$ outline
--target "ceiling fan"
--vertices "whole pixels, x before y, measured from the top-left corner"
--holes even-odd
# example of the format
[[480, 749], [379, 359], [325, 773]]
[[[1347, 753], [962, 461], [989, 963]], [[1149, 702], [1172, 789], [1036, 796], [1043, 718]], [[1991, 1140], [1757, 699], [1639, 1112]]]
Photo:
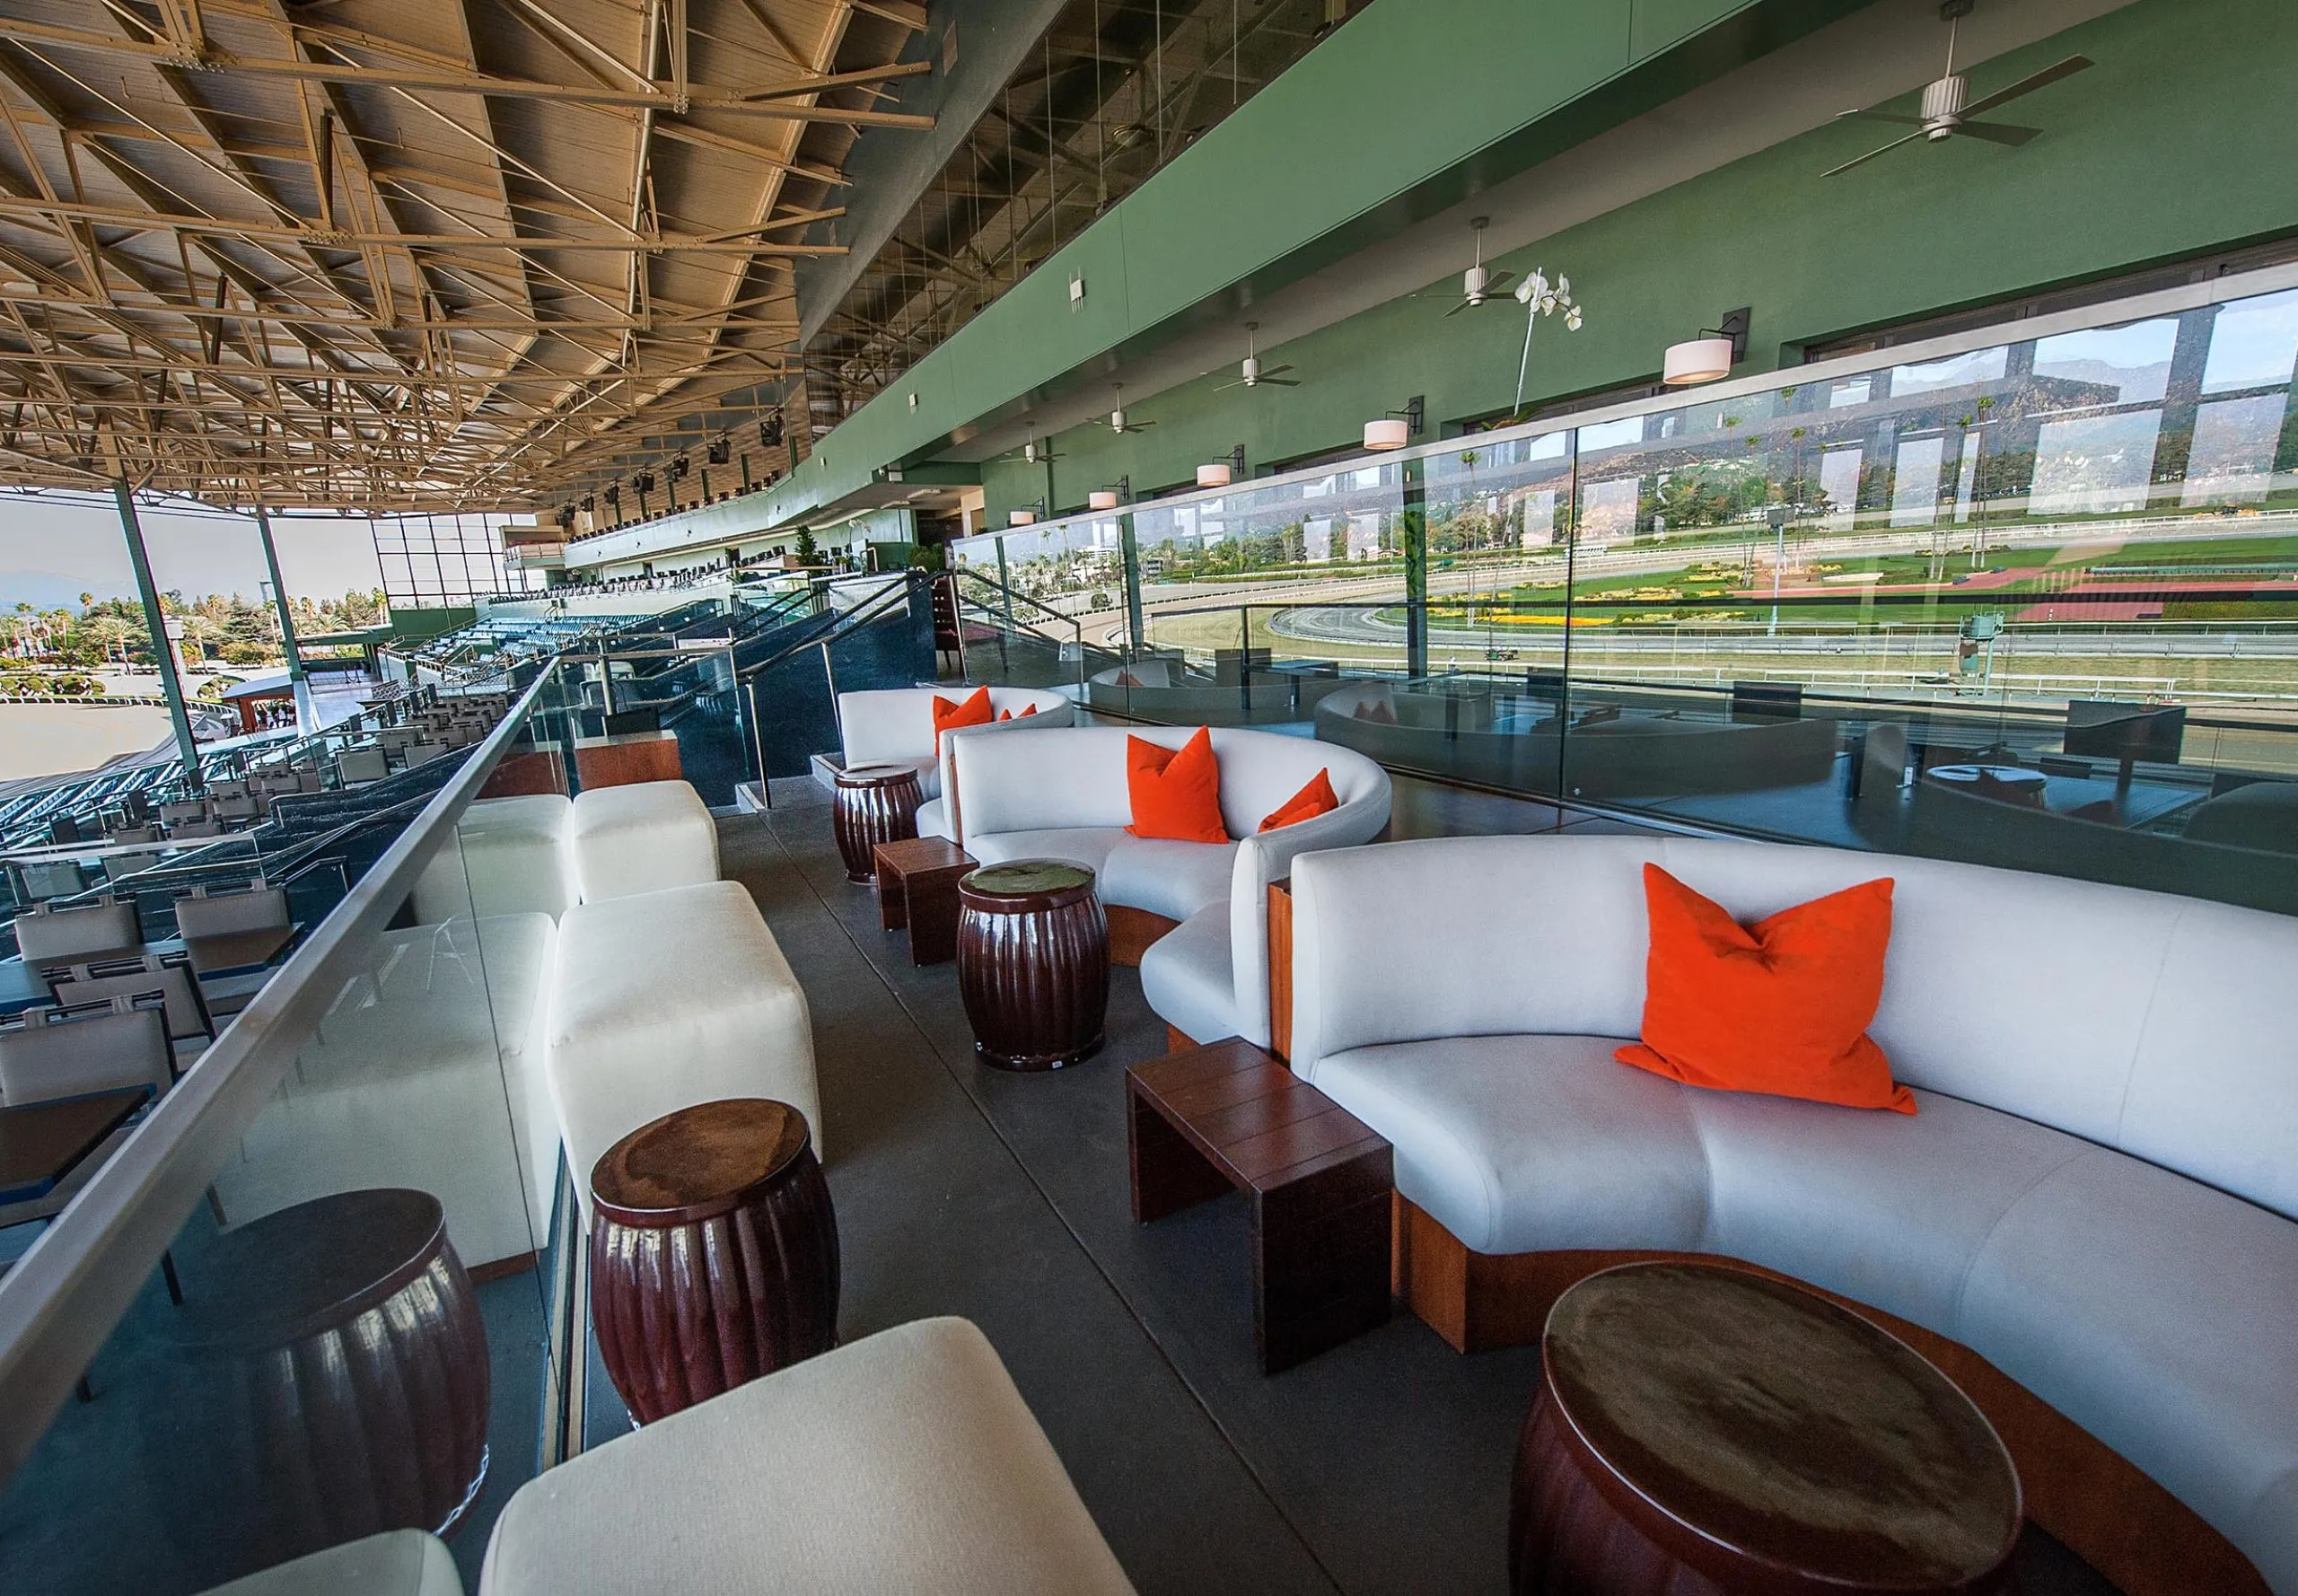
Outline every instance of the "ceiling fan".
[[1106, 419], [1106, 423], [1113, 432], [1120, 434], [1138, 433], [1154, 425], [1155, 422], [1136, 422], [1128, 424], [1122, 402], [1122, 384], [1113, 384], [1116, 394], [1116, 405]]
[[1462, 286], [1462, 298], [1445, 314], [1449, 316], [1488, 303], [1493, 296], [1501, 294], [1515, 274], [1507, 270], [1489, 271], [1481, 263], [1481, 236], [1490, 219], [1480, 216], [1472, 219], [1470, 224], [1477, 236], [1475, 264], [1464, 273]]
[[1243, 362], [1241, 380], [1220, 385], [1215, 391], [1223, 391], [1241, 386], [1249, 389], [1259, 386], [1294, 387], [1300, 385], [1298, 380], [1285, 379], [1282, 374], [1294, 369], [1289, 363], [1264, 369], [1258, 359], [1252, 335], [1257, 331], [1258, 322], [1249, 322], [1247, 326], [1248, 338], [1248, 354]]
[[1017, 455], [1026, 463], [1033, 465], [1064, 458], [1054, 451], [1051, 440], [1031, 438], [1026, 441], [1022, 449], [1007, 452], [1008, 457]]
[[1973, 11], [1975, 0], [1944, 0], [1940, 14], [1950, 25], [1946, 75], [1924, 88], [1919, 116], [1857, 109], [1839, 113], [1838, 120], [1854, 118], [1913, 127], [1916, 130], [1827, 171], [1823, 176], [1836, 176], [1919, 138], [1934, 144], [1957, 136], [1971, 136], [2015, 148], [2039, 136], [2039, 129], [2017, 125], [1976, 121], [1969, 119], [2093, 66], [2092, 59], [2080, 55], [2072, 56], [1978, 100], [1969, 101], [1967, 77], [1953, 70], [1959, 19]]

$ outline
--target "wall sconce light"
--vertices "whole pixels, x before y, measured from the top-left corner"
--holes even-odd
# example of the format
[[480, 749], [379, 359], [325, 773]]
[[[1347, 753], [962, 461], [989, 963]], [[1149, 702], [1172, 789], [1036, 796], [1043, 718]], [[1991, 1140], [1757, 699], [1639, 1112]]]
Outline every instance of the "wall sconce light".
[[1423, 430], [1425, 424], [1425, 396], [1414, 396], [1402, 409], [1390, 411], [1382, 417], [1364, 424], [1362, 446], [1370, 451], [1389, 451], [1405, 447], [1412, 437]]
[[1010, 527], [1024, 527], [1034, 523], [1037, 519], [1035, 511], [1024, 509], [1016, 509], [1009, 512], [1008, 523]]
[[1719, 380], [1728, 376], [1732, 367], [1746, 356], [1751, 311], [1746, 307], [1725, 313], [1715, 329], [1702, 329], [1700, 338], [1670, 346], [1664, 353], [1663, 385], [1681, 388]]
[[1230, 465], [1226, 460], [1202, 464], [1196, 468], [1196, 485], [1200, 488], [1224, 487], [1230, 485], [1233, 474]]
[[1100, 489], [1089, 493], [1088, 508], [1094, 511], [1109, 511], [1118, 507], [1119, 496], [1114, 490]]

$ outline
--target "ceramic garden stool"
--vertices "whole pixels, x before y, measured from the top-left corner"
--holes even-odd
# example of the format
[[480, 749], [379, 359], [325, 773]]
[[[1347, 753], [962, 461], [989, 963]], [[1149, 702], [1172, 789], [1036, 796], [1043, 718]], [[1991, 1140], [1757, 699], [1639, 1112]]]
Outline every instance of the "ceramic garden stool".
[[1092, 869], [1066, 860], [1017, 860], [977, 870], [959, 882], [960, 918], [957, 953], [960, 990], [979, 1056], [985, 1063], [1012, 1070], [1046, 1070], [1083, 1059], [1102, 1046], [1110, 979], [1108, 930]]
[[834, 829], [849, 882], [866, 883], [875, 880], [874, 846], [878, 844], [917, 837], [917, 812], [924, 798], [916, 768], [908, 764], [866, 764], [838, 770], [835, 779]]
[[593, 1208], [591, 1288], [593, 1328], [607, 1371], [634, 1416], [644, 1425], [829, 1349], [835, 1344], [839, 1285], [839, 1245], [830, 1197], [802, 1111], [773, 1099], [751, 1098], [712, 1101], [677, 1110], [630, 1132], [601, 1157], [590, 1178]]
[[1663, 1592], [1681, 1596], [1750, 1592], [1794, 1596], [1880, 1592], [1934, 1596], [2006, 1591], [2023, 1508], [2018, 1478], [2004, 1445], [1974, 1403], [1940, 1371], [1881, 1328], [1804, 1288], [1745, 1269], [1699, 1262], [1629, 1264], [1591, 1276], [1558, 1297], [1543, 1333], [1542, 1382], [1521, 1440], [1513, 1486], [1509, 1564], [1514, 1596]]

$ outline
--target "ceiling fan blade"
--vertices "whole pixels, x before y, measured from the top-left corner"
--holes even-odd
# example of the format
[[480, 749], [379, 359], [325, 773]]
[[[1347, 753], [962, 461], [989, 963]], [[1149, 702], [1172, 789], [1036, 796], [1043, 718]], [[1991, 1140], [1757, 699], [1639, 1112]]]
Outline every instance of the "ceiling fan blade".
[[1297, 387], [1302, 383], [1297, 380], [1278, 379], [1265, 376], [1260, 379], [1260, 386]]
[[1225, 391], [1236, 388], [1248, 385], [1241, 379], [1216, 386], [1215, 392]]
[[1504, 289], [1515, 278], [1515, 273], [1508, 270], [1501, 270], [1493, 273], [1487, 277], [1487, 294], [1496, 294]]
[[1865, 110], [1850, 110], [1838, 113], [1834, 119], [1838, 122], [1847, 120], [1864, 120], [1922, 127], [1925, 124], [1921, 117]]
[[1267, 381], [1295, 369], [1288, 363], [1267, 368], [1260, 373], [1262, 381]]
[[1896, 140], [1824, 172], [1822, 177], [1831, 177], [1849, 171], [1903, 145], [1924, 137], [1918, 131]]
[[1460, 299], [1449, 310], [1444, 314], [1448, 318], [1475, 306], [1477, 302], [1466, 299]]
[[2022, 145], [2039, 136], [2041, 129], [2015, 125], [1969, 121], [1960, 124], [1955, 130], [1958, 136], [1969, 136], [1999, 145], [2014, 147]]
[[2094, 65], [2090, 58], [2078, 55], [2067, 58], [1965, 106], [1962, 114], [1967, 118], [1980, 115], [1991, 109], [2064, 79]]

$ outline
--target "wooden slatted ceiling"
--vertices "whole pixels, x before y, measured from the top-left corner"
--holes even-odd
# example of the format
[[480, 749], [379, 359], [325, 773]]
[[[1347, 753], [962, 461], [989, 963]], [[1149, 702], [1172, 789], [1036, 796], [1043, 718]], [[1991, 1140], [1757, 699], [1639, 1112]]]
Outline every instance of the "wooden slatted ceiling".
[[845, 197], [841, 165], [861, 126], [927, 127], [881, 107], [882, 85], [928, 68], [899, 57], [925, 15], [911, 0], [0, 0], [0, 484], [86, 487], [123, 473], [139, 487], [226, 504], [410, 510], [535, 508], [642, 451], [648, 438], [795, 364], [791, 267]]

